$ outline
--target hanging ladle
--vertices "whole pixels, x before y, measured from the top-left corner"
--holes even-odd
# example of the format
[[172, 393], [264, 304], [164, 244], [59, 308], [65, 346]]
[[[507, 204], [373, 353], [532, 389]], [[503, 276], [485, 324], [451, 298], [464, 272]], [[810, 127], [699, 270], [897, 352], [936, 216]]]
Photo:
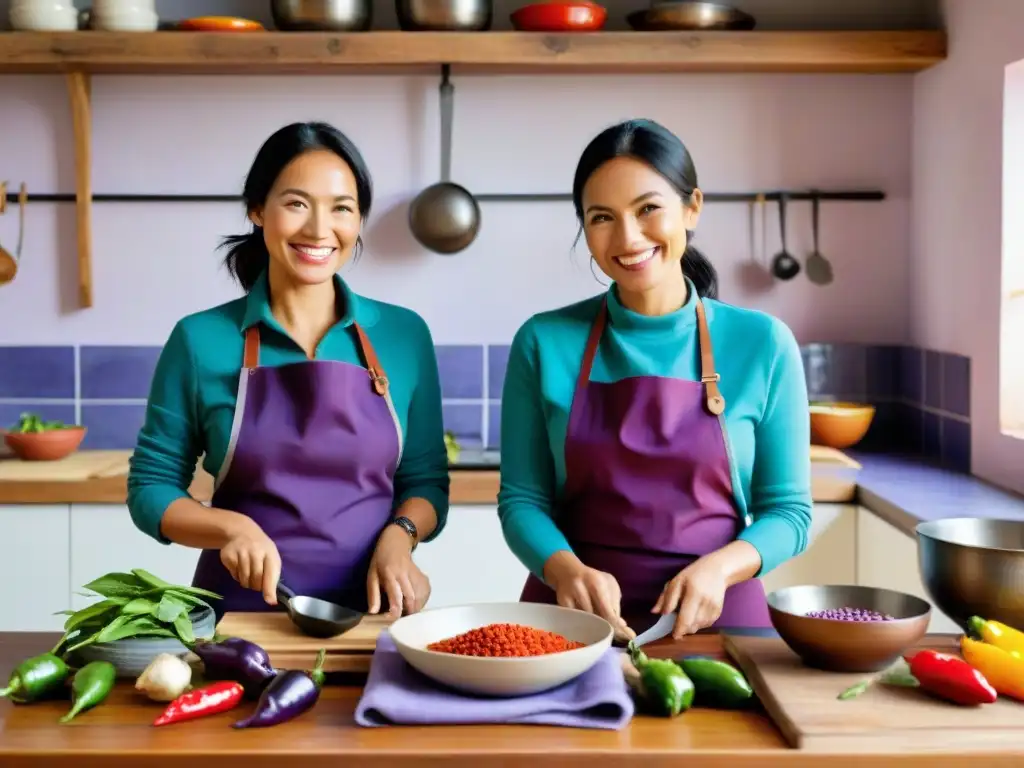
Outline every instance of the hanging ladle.
[[805, 266], [808, 277], [812, 283], [821, 286], [829, 284], [833, 281], [833, 272], [831, 264], [821, 252], [819, 246], [819, 206], [820, 196], [817, 192], [812, 195], [812, 225], [813, 251], [807, 258]]
[[363, 617], [361, 612], [324, 600], [307, 596], [299, 596], [279, 579], [276, 595], [279, 603], [284, 606], [292, 621], [303, 633], [316, 638], [330, 638], [344, 633], [359, 624]]
[[[25, 211], [27, 199], [26, 185], [22, 182], [19, 193], [19, 235], [15, 253], [12, 254], [0, 245], [0, 285], [12, 282], [16, 275], [21, 256], [23, 242]], [[4, 212], [6, 205], [6, 183], [0, 183], [0, 215]]]
[[409, 224], [413, 235], [420, 244], [432, 251], [443, 254], [453, 254], [465, 249], [474, 241], [479, 231], [481, 215], [478, 202], [466, 188], [450, 181], [451, 171], [451, 155], [454, 89], [449, 80], [449, 65], [443, 65], [440, 89], [441, 137], [441, 181], [421, 191], [413, 201], [409, 211]]
[[786, 243], [786, 223], [785, 214], [787, 197], [785, 193], [779, 193], [780, 234], [781, 242], [781, 250], [775, 255], [772, 265], [772, 272], [776, 278], [787, 281], [793, 279], [800, 271], [800, 264], [788, 251]]

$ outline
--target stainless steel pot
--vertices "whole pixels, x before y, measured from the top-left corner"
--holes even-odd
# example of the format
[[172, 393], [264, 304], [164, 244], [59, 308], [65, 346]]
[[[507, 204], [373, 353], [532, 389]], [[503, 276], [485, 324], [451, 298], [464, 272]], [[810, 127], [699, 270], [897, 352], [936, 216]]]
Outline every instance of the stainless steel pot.
[[396, 11], [400, 28], [406, 31], [482, 31], [490, 29], [493, 18], [493, 0], [396, 0]]
[[292, 31], [367, 31], [372, 23], [372, 0], [271, 0], [271, 12], [276, 27], [281, 30]]

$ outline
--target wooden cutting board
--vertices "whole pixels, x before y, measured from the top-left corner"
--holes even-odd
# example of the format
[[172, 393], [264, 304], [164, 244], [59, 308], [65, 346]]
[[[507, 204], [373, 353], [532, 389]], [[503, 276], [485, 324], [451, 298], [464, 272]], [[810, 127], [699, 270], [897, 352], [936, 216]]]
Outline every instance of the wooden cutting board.
[[241, 637], [259, 645], [267, 651], [274, 667], [311, 669], [320, 648], [326, 649], [324, 669], [329, 672], [368, 672], [372, 655], [380, 632], [392, 623], [394, 619], [379, 615], [366, 615], [358, 625], [342, 635], [332, 638], [320, 639], [307, 636], [296, 627], [285, 612], [227, 612], [217, 626], [217, 631], [220, 635]]
[[98, 450], [94, 451], [78, 451], [62, 459], [51, 461], [24, 461], [13, 457], [0, 459], [0, 481], [14, 481], [35, 482], [39, 481], [66, 482], [84, 481], [94, 477], [109, 476], [105, 474], [110, 467], [123, 467], [126, 475], [128, 458], [132, 455], [131, 451]]
[[[822, 672], [803, 666], [798, 657], [778, 638], [724, 636], [723, 647], [744, 672], [764, 706], [790, 746], [807, 751], [827, 753], [868, 753], [912, 751], [943, 753], [1018, 750], [1024, 748], [1024, 704], [1002, 697], [994, 704], [972, 708], [946, 703], [917, 690], [876, 684], [858, 697], [844, 702], [836, 698], [843, 690], [871, 675]], [[955, 652], [953, 635], [926, 636], [920, 647]]]

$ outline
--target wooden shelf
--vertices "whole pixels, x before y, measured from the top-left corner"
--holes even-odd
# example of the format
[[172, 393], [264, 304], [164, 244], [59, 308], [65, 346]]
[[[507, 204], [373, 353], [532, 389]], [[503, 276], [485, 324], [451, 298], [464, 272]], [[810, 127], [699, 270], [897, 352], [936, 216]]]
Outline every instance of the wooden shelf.
[[387, 31], [356, 33], [284, 32], [230, 33], [177, 32], [131, 33], [84, 31], [55, 33], [0, 32], [0, 74], [70, 72], [135, 74], [328, 74], [357, 70], [390, 73], [406, 71], [435, 71], [442, 62], [469, 71], [660, 73], [664, 72], [747, 72], [888, 73], [921, 71], [946, 58], [946, 35], [943, 31], [707, 32], [611, 32], [560, 34], [510, 32], [448, 33]]

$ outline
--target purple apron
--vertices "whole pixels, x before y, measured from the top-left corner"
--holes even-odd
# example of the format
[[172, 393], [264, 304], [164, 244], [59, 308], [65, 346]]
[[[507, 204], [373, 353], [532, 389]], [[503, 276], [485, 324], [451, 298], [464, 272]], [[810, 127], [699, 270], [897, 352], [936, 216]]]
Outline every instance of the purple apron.
[[[576, 555], [589, 567], [612, 574], [622, 588], [622, 615], [638, 634], [659, 618], [650, 612], [666, 583], [698, 558], [733, 542], [742, 526], [732, 491], [729, 453], [725, 442], [724, 401], [719, 388], [703, 304], [698, 298], [696, 309], [701, 368], [701, 382], [653, 376], [629, 377], [613, 383], [590, 382], [590, 373], [607, 319], [607, 304], [603, 302], [589, 335], [571, 407], [565, 442], [566, 480], [556, 519]], [[771, 627], [763, 586], [759, 579], [751, 579], [728, 588], [721, 616], [713, 627]], [[531, 574], [520, 598], [524, 601], [553, 603], [555, 591]]]
[[[282, 560], [281, 579], [300, 595], [314, 596], [364, 611], [367, 607], [366, 578], [377, 538], [392, 517], [393, 477], [401, 457], [402, 432], [389, 392], [388, 381], [365, 332], [353, 324], [366, 367], [342, 362], [312, 360], [275, 367], [259, 367], [259, 328], [248, 328], [230, 441], [211, 502], [213, 506], [246, 514], [275, 542]], [[223, 612], [281, 610], [265, 603], [261, 592], [240, 586], [223, 565], [218, 550], [202, 551], [192, 584], [222, 594], [224, 599], [212, 601], [219, 619]]]

